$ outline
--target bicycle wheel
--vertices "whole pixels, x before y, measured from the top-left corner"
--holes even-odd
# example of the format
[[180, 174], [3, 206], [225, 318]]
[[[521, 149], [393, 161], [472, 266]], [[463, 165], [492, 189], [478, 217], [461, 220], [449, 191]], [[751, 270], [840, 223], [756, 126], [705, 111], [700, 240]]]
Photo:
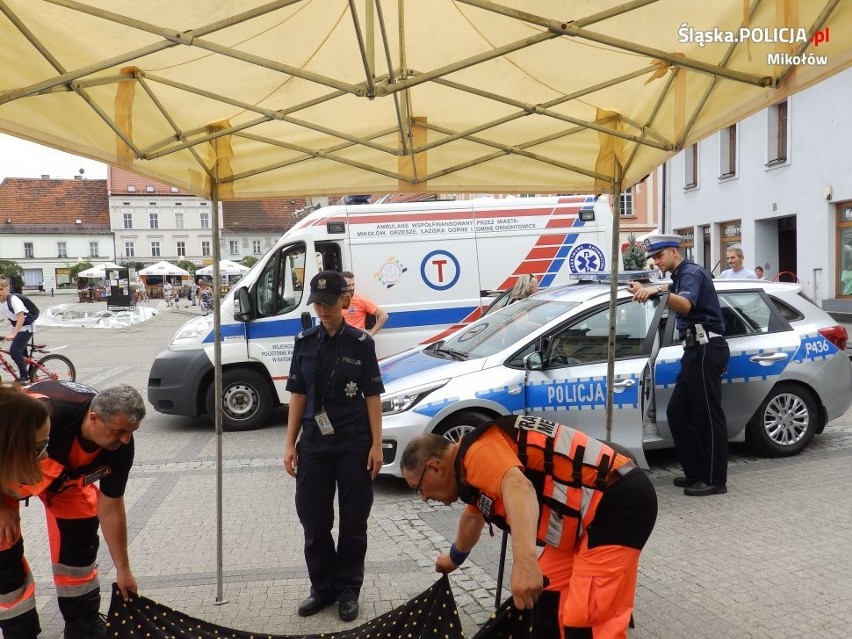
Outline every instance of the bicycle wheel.
[[49, 354], [30, 366], [30, 379], [33, 383], [47, 380], [70, 381], [76, 381], [76, 370], [71, 360], [62, 355], [54, 354]]

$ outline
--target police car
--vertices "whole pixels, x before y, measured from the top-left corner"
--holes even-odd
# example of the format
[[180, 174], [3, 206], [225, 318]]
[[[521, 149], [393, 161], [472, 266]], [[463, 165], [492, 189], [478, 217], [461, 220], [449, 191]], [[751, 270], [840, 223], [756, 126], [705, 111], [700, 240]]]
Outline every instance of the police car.
[[[435, 432], [455, 441], [473, 427], [499, 415], [527, 413], [550, 418], [579, 429], [596, 438], [606, 439], [607, 354], [610, 284], [592, 281], [548, 289], [492, 312], [443, 340], [396, 355], [380, 362], [386, 393], [382, 396], [384, 464], [382, 473], [399, 475], [399, 457], [410, 439], [420, 433]], [[731, 441], [747, 441], [757, 452], [769, 456], [785, 456], [799, 453], [832, 420], [842, 415], [852, 403], [852, 367], [846, 353], [847, 331], [803, 295], [799, 284], [748, 280], [716, 280], [715, 285], [724, 315], [731, 356], [723, 381], [723, 401]], [[644, 450], [674, 446], [665, 411], [678, 374], [683, 347], [675, 328], [674, 314], [656, 296], [643, 305], [633, 301], [624, 284], [618, 286], [611, 440], [628, 447], [645, 466]]]

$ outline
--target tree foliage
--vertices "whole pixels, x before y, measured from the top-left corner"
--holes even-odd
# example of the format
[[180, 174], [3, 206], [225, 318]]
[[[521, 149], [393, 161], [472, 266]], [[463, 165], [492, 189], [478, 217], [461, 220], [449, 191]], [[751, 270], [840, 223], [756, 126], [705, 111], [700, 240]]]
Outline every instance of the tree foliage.
[[258, 258], [254, 256], [249, 255], [242, 258], [241, 262], [244, 266], [251, 267], [258, 261]]
[[183, 259], [177, 262], [177, 266], [189, 272], [193, 277], [197, 269], [198, 268], [196, 264], [187, 260]]
[[94, 264], [89, 261], [84, 261], [82, 262], [78, 262], [73, 265], [69, 267], [69, 276], [72, 280], [78, 278], [81, 271], [93, 268]]
[[23, 268], [16, 262], [12, 260], [0, 259], [0, 277], [9, 280], [15, 291], [20, 291], [23, 287]]

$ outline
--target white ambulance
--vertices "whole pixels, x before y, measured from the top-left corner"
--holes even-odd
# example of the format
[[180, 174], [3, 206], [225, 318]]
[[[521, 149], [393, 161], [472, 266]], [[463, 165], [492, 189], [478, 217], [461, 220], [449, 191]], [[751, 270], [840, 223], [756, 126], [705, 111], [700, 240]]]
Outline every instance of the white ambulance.
[[[590, 196], [565, 196], [546, 198], [483, 199], [392, 204], [331, 206], [312, 212], [282, 236], [277, 243], [233, 288], [221, 304], [221, 358], [223, 370], [223, 429], [244, 430], [261, 426], [273, 408], [289, 400], [285, 389], [295, 334], [315, 320], [309, 313], [307, 283], [320, 269], [349, 270], [356, 274], [359, 294], [373, 301], [390, 315], [375, 339], [379, 358], [440, 339], [478, 317], [487, 291], [510, 288], [520, 274], [536, 274], [542, 288], [567, 282], [570, 274], [609, 270], [607, 252], [610, 246], [612, 213], [607, 199]], [[178, 330], [167, 349], [156, 357], [149, 375], [148, 400], [161, 413], [191, 416], [213, 413], [213, 321], [209, 316], [192, 319]]]

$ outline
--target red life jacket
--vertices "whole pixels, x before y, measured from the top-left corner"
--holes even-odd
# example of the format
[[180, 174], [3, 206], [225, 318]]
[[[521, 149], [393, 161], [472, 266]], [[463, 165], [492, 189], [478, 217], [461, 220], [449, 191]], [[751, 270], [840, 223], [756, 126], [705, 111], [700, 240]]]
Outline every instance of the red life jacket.
[[517, 448], [517, 455], [523, 466], [523, 472], [535, 488], [539, 503], [539, 516], [536, 541], [541, 545], [569, 548], [574, 546], [594, 519], [597, 507], [606, 489], [634, 466], [630, 458], [617, 452], [610, 446], [574, 429], [543, 418], [524, 416], [503, 416], [469, 433], [462, 438], [456, 460], [455, 470], [460, 500], [477, 508], [487, 521], [505, 530], [509, 530], [502, 499], [497, 495], [490, 495], [463, 481], [462, 465], [465, 454], [471, 445], [489, 428], [498, 427], [510, 436]]

